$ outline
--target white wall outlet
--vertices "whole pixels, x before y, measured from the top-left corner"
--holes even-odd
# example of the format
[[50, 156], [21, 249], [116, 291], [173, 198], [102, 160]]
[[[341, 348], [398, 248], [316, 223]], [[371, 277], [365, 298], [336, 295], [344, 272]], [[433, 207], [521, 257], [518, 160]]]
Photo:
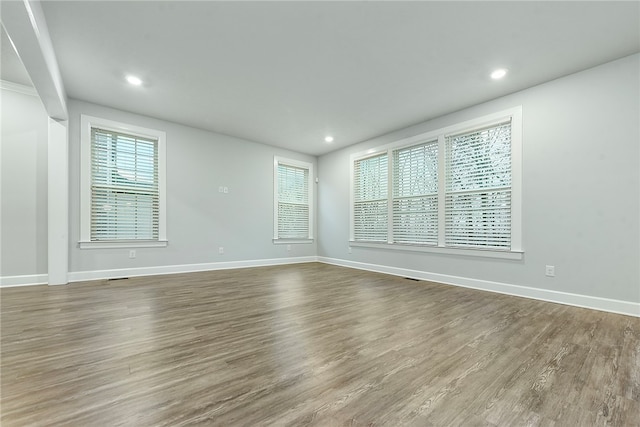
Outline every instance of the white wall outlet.
[[351, 254], [352, 254], [352, 247], [349, 246], [348, 249], [348, 253]]
[[223, 191], [225, 194], [229, 193], [229, 191], [228, 187], [225, 186], [223, 190]]
[[136, 258], [136, 250], [130, 250], [129, 253], [129, 258], [132, 259]]
[[219, 247], [218, 252], [220, 254], [224, 254], [224, 247]]
[[291, 251], [291, 245], [287, 245], [286, 249], [287, 247], [287, 251]]
[[554, 277], [555, 275], [555, 266], [550, 265], [546, 265], [545, 268], [545, 275], [548, 277]]
[[222, 193], [224, 192], [224, 188], [223, 186], [219, 186], [218, 191], [220, 192], [218, 193]]

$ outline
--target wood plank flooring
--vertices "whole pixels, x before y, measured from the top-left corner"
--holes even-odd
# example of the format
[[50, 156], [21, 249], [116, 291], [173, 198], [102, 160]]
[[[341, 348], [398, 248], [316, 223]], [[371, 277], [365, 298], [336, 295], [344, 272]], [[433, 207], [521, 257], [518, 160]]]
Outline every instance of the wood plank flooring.
[[175, 426], [198, 425], [241, 426], [555, 426], [640, 426], [640, 319], [584, 309], [314, 263], [305, 264], [78, 283], [60, 287], [39, 286], [1, 289], [0, 418], [1, 426]]

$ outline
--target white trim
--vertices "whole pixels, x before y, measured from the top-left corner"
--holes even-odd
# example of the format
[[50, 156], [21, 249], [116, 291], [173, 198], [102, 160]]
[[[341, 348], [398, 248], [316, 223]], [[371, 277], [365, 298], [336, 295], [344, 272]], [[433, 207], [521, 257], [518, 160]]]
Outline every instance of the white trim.
[[142, 248], [161, 247], [165, 247], [169, 244], [166, 240], [160, 241], [151, 240], [147, 241], [142, 240], [138, 241], [134, 240], [128, 241], [82, 241], [78, 242], [78, 247], [81, 249], [105, 249], [128, 248]]
[[81, 114], [82, 131], [85, 132], [84, 136], [87, 136], [90, 141], [91, 129], [93, 127], [98, 127], [101, 129], [122, 133], [144, 138], [158, 140], [166, 138], [166, 132], [124, 123], [92, 116]]
[[[626, 315], [640, 317], [640, 303], [596, 297], [482, 280], [372, 264], [325, 257], [306, 256], [286, 258], [195, 264], [92, 271], [69, 272], [69, 282], [74, 282], [115, 278], [185, 273], [240, 268], [246, 268], [314, 262], [319, 262], [327, 264], [422, 280], [504, 294], [514, 296]], [[10, 276], [0, 277], [0, 287], [7, 287], [46, 284], [48, 279], [46, 274], [38, 275]]]
[[522, 106], [514, 107], [511, 117], [511, 167], [512, 165], [511, 176], [511, 251], [523, 251], [522, 230], [523, 226], [522, 221], [522, 178], [523, 174], [522, 163], [522, 154], [523, 150], [522, 145], [523, 141], [522, 134]]
[[278, 156], [274, 156], [273, 165], [273, 241], [278, 240], [278, 219], [279, 221], [278, 210], [279, 197], [278, 190], [278, 170], [279, 160]]
[[146, 276], [183, 273], [209, 271], [229, 269], [258, 267], [313, 262], [317, 262], [317, 257], [313, 256], [306, 257], [296, 257], [269, 259], [250, 260], [208, 263], [177, 265], [146, 267], [105, 270], [89, 271], [69, 272], [69, 282], [73, 282], [128, 277]]
[[323, 257], [318, 257], [318, 262], [351, 268], [440, 283], [527, 298], [614, 313], [637, 317], [640, 317], [640, 303], [569, 293], [537, 288], [469, 278], [387, 266], [366, 263]]
[[[387, 193], [386, 197], [387, 201], [387, 242], [391, 244], [395, 244], [394, 237], [394, 229], [393, 225], [394, 215], [394, 172], [394, 159], [393, 150], [389, 150], [387, 154]], [[355, 167], [352, 164], [352, 169]]]
[[446, 192], [446, 186], [439, 183], [445, 183], [446, 178], [445, 173], [445, 156], [440, 153], [445, 153], [446, 141], [444, 134], [438, 135], [438, 205], [438, 247], [445, 247], [446, 221], [446, 212], [445, 208]]
[[4, 80], [0, 80], [0, 89], [7, 90], [27, 95], [32, 96], [38, 96], [37, 91], [33, 87], [25, 85], [19, 84]]
[[[166, 246], [167, 237], [166, 224], [166, 132], [123, 123], [81, 114], [81, 141], [80, 190], [80, 249], [88, 247], [85, 243], [91, 241], [91, 129], [94, 127], [156, 140], [158, 145], [158, 185], [159, 207], [158, 242], [166, 242], [156, 246]], [[126, 243], [114, 242], [122, 246], [108, 246], [111, 247], [134, 247]], [[146, 247], [143, 242], [137, 247]], [[101, 247], [92, 245], [91, 247]]]
[[355, 181], [354, 163], [357, 159], [351, 154], [349, 162], [349, 186], [350, 184], [349, 193], [349, 241], [355, 241], [355, 234], [354, 230], [355, 218], [354, 210], [355, 206], [354, 195], [355, 190], [354, 179]]
[[491, 250], [485, 249], [474, 249], [462, 248], [416, 245], [397, 243], [369, 242], [350, 241], [348, 246], [357, 247], [365, 247], [386, 250], [394, 250], [420, 252], [465, 256], [493, 258], [515, 260], [522, 260], [524, 256], [524, 252]]
[[0, 287], [15, 287], [19, 286], [44, 285], [48, 284], [48, 274], [37, 274], [35, 275], [6, 276], [0, 276]]
[[273, 244], [277, 245], [296, 244], [309, 244], [313, 243], [314, 239], [271, 239], [273, 240]]

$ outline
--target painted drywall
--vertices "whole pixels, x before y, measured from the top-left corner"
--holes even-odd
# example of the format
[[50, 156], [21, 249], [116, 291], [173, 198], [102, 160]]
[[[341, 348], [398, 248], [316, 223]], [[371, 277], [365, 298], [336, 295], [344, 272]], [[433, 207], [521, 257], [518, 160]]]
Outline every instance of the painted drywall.
[[[638, 303], [640, 298], [640, 100], [640, 55], [637, 54], [395, 132], [319, 157], [319, 175], [318, 256], [330, 259], [407, 269], [455, 277], [467, 278]], [[506, 109], [518, 105], [523, 107], [523, 224], [524, 260], [517, 261], [356, 247], [349, 254], [349, 158], [351, 154], [425, 132]], [[554, 265], [556, 277], [545, 277], [545, 265]]]
[[47, 165], [48, 117], [34, 89], [13, 85], [13, 89], [1, 88], [1, 122], [0, 155], [1, 168], [0, 189], [0, 235], [1, 246], [0, 253], [0, 276], [26, 276], [24, 282], [33, 282], [36, 275], [47, 274]]
[[[129, 270], [149, 267], [178, 266], [243, 261], [316, 256], [316, 242], [309, 244], [292, 244], [289, 251], [286, 245], [273, 245], [273, 163], [275, 155], [313, 163], [316, 170], [316, 158], [261, 144], [138, 115], [76, 100], [69, 100], [69, 111], [70, 247], [70, 273], [109, 270]], [[136, 259], [129, 259], [129, 249], [79, 249], [80, 211], [79, 188], [80, 156], [80, 114], [89, 115], [166, 132], [167, 182], [167, 226], [168, 246], [164, 248], [136, 248]], [[219, 186], [228, 187], [228, 193], [219, 193]], [[219, 254], [219, 247], [224, 247], [224, 254]]]

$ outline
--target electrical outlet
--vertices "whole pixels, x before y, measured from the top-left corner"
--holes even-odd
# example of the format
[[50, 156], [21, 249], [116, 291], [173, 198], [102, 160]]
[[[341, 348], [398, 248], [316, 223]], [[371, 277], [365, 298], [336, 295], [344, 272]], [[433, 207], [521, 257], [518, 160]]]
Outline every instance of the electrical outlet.
[[287, 251], [291, 251], [291, 245], [287, 245]]
[[229, 192], [228, 186], [227, 188], [226, 185], [223, 189], [223, 192], [226, 194], [230, 193]]
[[555, 275], [555, 266], [550, 265], [546, 265], [545, 268], [545, 273], [547, 277], [554, 277]]
[[219, 247], [219, 248], [218, 250], [219, 254], [224, 254], [224, 247]]
[[130, 250], [129, 253], [129, 258], [132, 259], [136, 258], [136, 251], [134, 250]]
[[223, 186], [219, 186], [218, 191], [220, 192], [218, 193], [222, 193], [224, 192], [224, 188]]
[[351, 254], [352, 254], [352, 247], [349, 246], [348, 249], [348, 253]]

